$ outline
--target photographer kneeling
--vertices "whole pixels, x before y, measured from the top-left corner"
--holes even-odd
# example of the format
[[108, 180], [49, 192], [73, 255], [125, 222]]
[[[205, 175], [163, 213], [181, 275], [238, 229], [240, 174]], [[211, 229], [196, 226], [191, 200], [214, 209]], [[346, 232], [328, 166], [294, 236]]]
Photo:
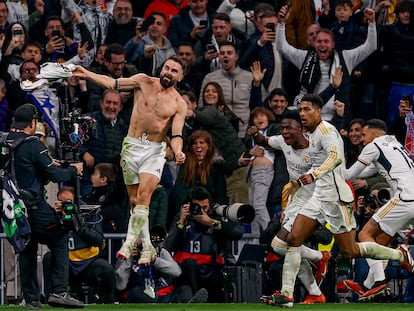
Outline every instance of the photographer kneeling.
[[[83, 283], [93, 288], [94, 300], [88, 303], [113, 303], [115, 292], [115, 272], [113, 268], [107, 260], [99, 257], [103, 244], [102, 219], [99, 206], [81, 206], [78, 208], [74, 203], [75, 193], [74, 188], [65, 186], [60, 189], [58, 193], [54, 208], [61, 220], [62, 225], [69, 231], [68, 248], [69, 246], [69, 284], [71, 291], [78, 295], [83, 293], [82, 287]], [[46, 292], [50, 290], [51, 281], [49, 269], [52, 259], [51, 253], [49, 252], [44, 255], [43, 262], [44, 267], [45, 287]]]
[[182, 270], [182, 274], [176, 281], [177, 285], [189, 285], [194, 293], [202, 288], [206, 288], [208, 292], [208, 302], [212, 302], [223, 301], [221, 286], [218, 284], [223, 284], [221, 270], [224, 264], [223, 251], [226, 240], [237, 240], [241, 238], [244, 230], [242, 225], [228, 220], [221, 219], [221, 216], [217, 215], [212, 207], [211, 197], [208, 191], [204, 188], [198, 186], [193, 189], [190, 195], [190, 202], [182, 205], [181, 212], [177, 215], [168, 235], [165, 246], [170, 252], [174, 252], [174, 260], [178, 262]]

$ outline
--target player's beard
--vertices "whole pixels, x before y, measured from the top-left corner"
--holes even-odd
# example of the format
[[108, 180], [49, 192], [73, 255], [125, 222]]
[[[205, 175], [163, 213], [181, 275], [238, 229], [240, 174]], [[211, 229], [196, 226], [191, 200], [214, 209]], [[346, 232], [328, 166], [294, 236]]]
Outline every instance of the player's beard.
[[171, 87], [174, 86], [175, 82], [172, 78], [168, 77], [169, 78], [165, 79], [167, 77], [164, 75], [160, 77], [160, 83], [163, 88], [166, 89]]

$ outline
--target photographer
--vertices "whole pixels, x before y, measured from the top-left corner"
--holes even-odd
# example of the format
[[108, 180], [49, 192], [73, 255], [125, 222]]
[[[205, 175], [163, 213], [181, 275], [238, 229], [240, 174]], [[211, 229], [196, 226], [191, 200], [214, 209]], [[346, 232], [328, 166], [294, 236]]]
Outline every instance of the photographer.
[[357, 232], [363, 227], [371, 216], [390, 199], [389, 187], [387, 183], [377, 183], [371, 187], [370, 192], [365, 196], [359, 196], [357, 202], [357, 209], [355, 217], [357, 222], [358, 228]]
[[[115, 273], [113, 267], [104, 259], [99, 257], [103, 245], [102, 218], [99, 207], [87, 210], [83, 210], [81, 205], [76, 213], [77, 208], [74, 204], [75, 193], [74, 188], [65, 186], [60, 189], [58, 193], [54, 208], [61, 219], [63, 226], [69, 230], [69, 238], [68, 242], [69, 252], [69, 284], [73, 292], [79, 289], [81, 295], [83, 291], [81, 287], [83, 283], [93, 287], [94, 300], [93, 303], [113, 303], [115, 290]], [[50, 275], [49, 268], [52, 260], [50, 251], [43, 258], [45, 282], [45, 292], [48, 292], [50, 287]], [[73, 206], [75, 209], [75, 213], [71, 215], [70, 211]]]
[[[363, 258], [356, 258], [354, 267], [355, 275], [354, 281], [350, 280], [344, 280], [343, 283], [348, 289], [357, 295], [359, 300], [371, 299], [387, 290], [386, 278], [382, 261]], [[376, 211], [386, 204], [391, 197], [389, 185], [386, 183], [377, 183], [371, 187], [370, 192], [365, 196], [359, 196], [357, 202], [357, 209], [355, 213], [358, 228], [356, 232], [360, 231]]]
[[22, 195], [28, 209], [28, 216], [31, 227], [31, 239], [27, 246], [19, 255], [19, 263], [21, 274], [21, 285], [27, 308], [38, 309], [42, 307], [40, 300], [40, 292], [37, 277], [37, 255], [38, 243], [46, 244], [51, 251], [53, 258], [49, 269], [51, 273], [51, 293], [48, 299], [48, 303], [53, 306], [68, 307], [83, 307], [83, 303], [74, 299], [66, 292], [67, 284], [67, 271], [69, 262], [67, 242], [68, 236], [67, 231], [59, 224], [56, 212], [46, 201], [44, 194], [44, 186], [48, 181], [61, 182], [67, 182], [82, 174], [83, 163], [73, 163], [67, 168], [63, 169], [55, 166], [52, 159], [48, 154], [46, 146], [34, 135], [39, 116], [35, 106], [25, 103], [16, 110], [15, 115], [8, 138], [13, 140], [26, 138], [15, 150], [15, 167], [17, 183], [25, 195]]
[[209, 297], [208, 302], [221, 301], [223, 298], [220, 284], [222, 284], [221, 270], [224, 264], [224, 260], [222, 252], [226, 240], [236, 240], [240, 239], [243, 233], [243, 226], [229, 220], [225, 221], [220, 218], [211, 207], [211, 197], [209, 193], [205, 188], [197, 186], [192, 191], [190, 195], [190, 202], [182, 205], [181, 211], [176, 217], [176, 223], [171, 226], [169, 234], [166, 240], [165, 248], [174, 253], [174, 259], [179, 263], [182, 270], [182, 274], [176, 281], [177, 285], [189, 285], [194, 293], [203, 287], [208, 290]]

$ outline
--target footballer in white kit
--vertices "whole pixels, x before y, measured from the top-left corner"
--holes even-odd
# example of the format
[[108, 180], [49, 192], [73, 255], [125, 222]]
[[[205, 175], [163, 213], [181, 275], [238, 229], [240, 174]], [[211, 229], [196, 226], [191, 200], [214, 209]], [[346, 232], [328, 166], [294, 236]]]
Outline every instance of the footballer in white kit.
[[[404, 148], [396, 139], [394, 135], [382, 135], [375, 138], [364, 147], [355, 164], [347, 170], [346, 177], [351, 179], [359, 176], [367, 166], [373, 163], [380, 174], [385, 178], [391, 189], [392, 198], [371, 217], [376, 221], [383, 232], [392, 237], [396, 234], [398, 230], [404, 228], [408, 223], [414, 219], [414, 189], [413, 185], [414, 179], [414, 163]], [[365, 139], [369, 140], [372, 138], [366, 137]]]
[[[302, 149], [295, 149], [290, 145], [286, 144], [285, 139], [280, 135], [269, 137], [268, 142], [269, 146], [277, 150], [281, 150], [285, 156], [287, 169], [290, 180], [297, 180], [300, 176], [308, 171], [311, 167], [311, 166], [308, 148]], [[298, 189], [292, 196], [292, 198], [286, 207], [284, 212], [285, 214], [283, 221], [283, 225], [286, 230], [290, 231], [296, 216], [299, 211], [309, 199], [312, 196], [315, 186], [314, 184], [309, 184]]]

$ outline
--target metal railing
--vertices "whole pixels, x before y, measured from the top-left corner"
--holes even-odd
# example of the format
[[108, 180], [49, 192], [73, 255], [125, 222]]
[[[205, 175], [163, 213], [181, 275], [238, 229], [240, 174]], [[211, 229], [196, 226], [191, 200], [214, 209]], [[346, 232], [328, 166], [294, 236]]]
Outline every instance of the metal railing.
[[[0, 304], [3, 305], [5, 304], [7, 282], [5, 272], [5, 243], [9, 243], [6, 239], [5, 233], [0, 233], [0, 252], [1, 256], [0, 261], [0, 274], [1, 272], [0, 281], [1, 291]], [[122, 233], [110, 233], [112, 234], [105, 233], [104, 236], [106, 242], [106, 246], [108, 250], [108, 262], [112, 265], [112, 259], [111, 255], [113, 246], [112, 245], [113, 240], [121, 240], [125, 238], [126, 234]], [[19, 276], [17, 266], [18, 268], [18, 255], [15, 255], [14, 258], [14, 285], [14, 298], [16, 299], [21, 296], [18, 290], [18, 280]], [[42, 293], [44, 292], [44, 288], [43, 269], [41, 274], [40, 272], [40, 277], [39, 282]], [[38, 256], [41, 260], [44, 259], [40, 256]], [[42, 261], [39, 262], [42, 263]]]

